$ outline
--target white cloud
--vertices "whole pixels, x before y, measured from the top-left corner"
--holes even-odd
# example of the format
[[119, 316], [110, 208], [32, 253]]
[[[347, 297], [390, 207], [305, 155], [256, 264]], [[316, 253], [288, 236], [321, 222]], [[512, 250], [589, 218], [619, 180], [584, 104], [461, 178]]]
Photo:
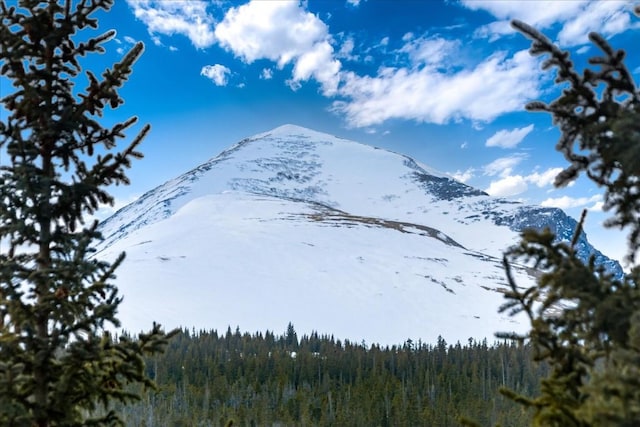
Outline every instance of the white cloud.
[[323, 93], [328, 96], [335, 94], [339, 82], [340, 62], [335, 59], [328, 28], [318, 17], [308, 12], [298, 2], [254, 1], [238, 7], [229, 9], [224, 18], [215, 28], [215, 35], [222, 47], [232, 52], [246, 63], [251, 63], [259, 59], [268, 59], [274, 61], [280, 69], [290, 63], [294, 64], [293, 75], [289, 85], [295, 87], [312, 77], [322, 85]]
[[533, 124], [522, 128], [516, 128], [512, 130], [501, 130], [497, 132], [486, 140], [486, 145], [488, 147], [514, 148], [533, 130], [534, 126]]
[[127, 0], [128, 5], [133, 11], [134, 15], [146, 25], [156, 44], [160, 43], [157, 34], [170, 35], [181, 34], [187, 37], [196, 48], [205, 48], [211, 46], [216, 40], [213, 32], [214, 22], [213, 17], [208, 14], [206, 9], [210, 3], [206, 1], [195, 0], [183, 1], [139, 0]]
[[541, 188], [547, 186], [552, 185], [556, 177], [564, 168], [550, 168], [545, 171], [541, 173], [535, 172], [527, 176], [527, 181]]
[[475, 169], [473, 168], [468, 168], [467, 170], [463, 171], [459, 170], [452, 174], [451, 175], [452, 177], [458, 181], [465, 183], [467, 182], [474, 177]]
[[290, 87], [291, 90], [295, 92], [295, 91], [299, 90], [302, 86], [302, 84], [298, 81], [293, 79], [289, 79], [285, 81], [286, 85]]
[[464, 141], [460, 146], [461, 149], [466, 149], [468, 146], [468, 142], [466, 141]]
[[452, 54], [460, 47], [460, 41], [456, 40], [448, 40], [438, 37], [433, 38], [421, 38], [410, 40], [400, 49], [400, 52], [406, 53], [412, 62], [413, 66], [429, 65], [434, 66], [440, 66], [444, 64], [452, 65], [452, 61], [456, 56]]
[[608, 1], [591, 2], [579, 13], [572, 19], [566, 23], [558, 35], [558, 42], [564, 46], [571, 46], [588, 43], [588, 34], [595, 31], [600, 33], [607, 37], [623, 32], [629, 28], [630, 20], [630, 12], [629, 7], [631, 2], [623, 1], [608, 0]]
[[502, 21], [496, 21], [486, 25], [477, 28], [474, 32], [474, 37], [479, 38], [485, 38], [489, 39], [489, 42], [493, 42], [497, 40], [502, 36], [507, 34], [511, 34], [517, 32], [511, 26], [508, 20]]
[[590, 50], [590, 46], [586, 45], [585, 45], [576, 50], [576, 53], [581, 55], [584, 54]]
[[269, 68], [264, 68], [261, 73], [260, 78], [265, 80], [269, 80], [273, 78], [273, 70]]
[[550, 168], [542, 172], [536, 171], [527, 175], [517, 174], [513, 174], [514, 169], [522, 160], [526, 159], [526, 154], [516, 154], [511, 156], [499, 158], [488, 164], [483, 167], [483, 175], [496, 176], [500, 178], [491, 182], [486, 192], [491, 195], [505, 197], [520, 194], [528, 190], [529, 184], [533, 184], [540, 188], [552, 185], [555, 178], [563, 169], [561, 168]]
[[137, 40], [130, 36], [124, 36], [122, 40], [116, 38], [116, 39], [113, 40], [119, 45], [116, 49], [116, 52], [121, 55], [124, 55], [133, 45], [137, 43]]
[[588, 32], [595, 31], [610, 36], [623, 32], [630, 28], [629, 24], [631, 13], [632, 2], [615, 0], [599, 1], [577, 0], [570, 1], [542, 0], [533, 1], [527, 0], [506, 1], [484, 0], [463, 0], [462, 4], [472, 10], [486, 10], [499, 20], [479, 28], [474, 35], [494, 40], [502, 35], [511, 34], [516, 31], [509, 26], [509, 20], [518, 19], [540, 30], [547, 29], [557, 23], [563, 24], [562, 28], [558, 34], [558, 42], [564, 46], [575, 46], [588, 42]]
[[[528, 190], [530, 183], [540, 188], [552, 185], [555, 178], [562, 168], [550, 168], [542, 172], [534, 172], [528, 175], [513, 174], [513, 170], [525, 157], [521, 156], [516, 156], [506, 157], [497, 159], [483, 168], [485, 175], [494, 176], [499, 176], [499, 179], [492, 181], [489, 186], [485, 191], [492, 196], [505, 197], [517, 195], [523, 193]], [[561, 200], [559, 199], [547, 199], [550, 200]]]
[[513, 168], [527, 158], [526, 154], [519, 153], [508, 156], [499, 158], [484, 166], [483, 171], [484, 175], [492, 176], [499, 175], [503, 177], [506, 177], [511, 174]]
[[306, 81], [312, 76], [322, 84], [324, 93], [327, 97], [336, 93], [340, 79], [339, 74], [341, 66], [340, 62], [332, 58], [333, 54], [333, 49], [327, 41], [316, 45], [313, 50], [307, 51], [299, 57], [294, 67], [293, 76], [295, 81]]
[[602, 206], [602, 195], [595, 195], [591, 197], [580, 197], [576, 198], [567, 196], [563, 196], [558, 198], [549, 198], [541, 202], [541, 206], [548, 207], [556, 207], [562, 209], [567, 209], [572, 208], [583, 207], [592, 204], [591, 210], [601, 210]]
[[518, 19], [536, 27], [547, 27], [557, 22], [561, 22], [575, 16], [589, 0], [556, 1], [558, 0], [539, 0], [535, 1], [525, 0], [499, 1], [491, 0], [462, 0], [461, 4], [472, 10], [485, 10], [497, 18], [502, 21], [508, 21], [512, 19]]
[[214, 65], [208, 65], [204, 66], [201, 70], [200, 75], [204, 76], [212, 80], [216, 86], [226, 86], [228, 82], [227, 76], [231, 73], [230, 69], [224, 66], [219, 64]]
[[595, 202], [591, 207], [587, 208], [590, 211], [596, 211], [600, 212], [604, 211], [604, 201], [602, 200], [597, 200], [599, 201], [595, 201]]
[[358, 7], [360, 5], [361, 1], [367, 1], [365, 0], [346, 0], [346, 3], [351, 6], [356, 7]]
[[353, 52], [355, 45], [354, 41], [352, 37], [347, 37], [342, 44], [337, 54], [337, 58], [345, 59], [353, 61], [358, 59], [358, 56], [353, 54]]
[[441, 124], [463, 119], [487, 122], [504, 113], [523, 109], [526, 102], [539, 96], [541, 76], [538, 70], [538, 62], [526, 50], [518, 52], [508, 59], [504, 53], [497, 53], [486, 59], [474, 68], [451, 73], [439, 72], [430, 67], [418, 69], [396, 68], [381, 68], [375, 77], [357, 75], [351, 72], [343, 73], [343, 84], [338, 94], [347, 100], [334, 101], [332, 108], [334, 112], [345, 115], [348, 124], [354, 127], [364, 127], [379, 124], [387, 120], [396, 118]]
[[525, 192], [528, 188], [525, 178], [519, 175], [508, 175], [496, 181], [491, 182], [489, 187], [485, 190], [489, 195], [497, 197], [507, 197], [517, 195]]

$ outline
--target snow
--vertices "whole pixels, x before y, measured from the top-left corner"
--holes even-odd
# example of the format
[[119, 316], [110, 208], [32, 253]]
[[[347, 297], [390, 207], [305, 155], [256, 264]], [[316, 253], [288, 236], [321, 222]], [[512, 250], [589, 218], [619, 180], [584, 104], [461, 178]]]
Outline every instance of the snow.
[[[169, 328], [178, 327], [226, 330], [228, 326], [246, 331], [283, 331], [291, 321], [300, 335], [314, 331], [366, 343], [397, 344], [409, 339], [435, 343], [439, 334], [449, 342], [486, 338], [491, 341], [496, 331], [524, 331], [528, 325], [496, 312], [504, 300], [500, 290], [507, 287], [501, 260], [504, 249], [518, 241], [518, 234], [505, 225], [496, 225], [494, 215], [510, 216], [522, 205], [495, 199], [469, 188], [468, 195], [442, 198], [418, 178], [428, 175], [462, 192], [468, 189], [405, 156], [289, 124], [239, 142], [204, 164], [152, 190], [100, 225], [105, 241], [98, 246], [98, 257], [113, 260], [122, 250], [128, 254], [115, 279], [124, 297], [119, 316], [125, 329], [133, 332], [149, 328], [154, 320]], [[534, 280], [522, 269], [514, 269], [517, 282], [526, 286]]]
[[497, 331], [523, 328], [495, 312], [502, 301], [501, 294], [481, 286], [505, 286], [499, 259], [487, 263], [471, 253], [428, 236], [361, 224], [349, 227], [340, 227], [307, 219], [317, 211], [305, 203], [247, 194], [226, 193], [199, 197], [186, 204], [171, 217], [140, 229], [100, 253], [100, 257], [113, 260], [120, 251], [127, 251], [127, 260], [118, 271], [118, 283], [125, 296], [119, 316], [125, 328], [135, 331], [148, 328], [154, 319], [166, 326], [225, 330], [227, 326], [249, 331], [282, 330], [292, 321], [300, 335], [314, 330], [359, 342], [400, 343], [409, 338], [432, 342], [440, 335], [451, 341], [490, 337]]

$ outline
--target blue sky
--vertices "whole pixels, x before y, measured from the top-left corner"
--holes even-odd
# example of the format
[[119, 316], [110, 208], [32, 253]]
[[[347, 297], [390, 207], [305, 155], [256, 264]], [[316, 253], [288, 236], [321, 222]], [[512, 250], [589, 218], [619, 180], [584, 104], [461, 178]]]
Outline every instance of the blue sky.
[[547, 206], [559, 206], [577, 218], [584, 207], [590, 209], [586, 231], [596, 246], [611, 256], [621, 258], [625, 251], [623, 234], [602, 231], [601, 192], [583, 179], [565, 189], [553, 189], [553, 177], [567, 164], [554, 148], [558, 135], [548, 115], [524, 112], [524, 103], [537, 99], [552, 100], [557, 94], [552, 74], [540, 70], [540, 59], [528, 54], [529, 41], [509, 27], [509, 19], [518, 18], [541, 30], [562, 47], [569, 49], [575, 62], [581, 65], [597, 51], [587, 40], [589, 31], [599, 31], [616, 47], [628, 50], [627, 64], [636, 79], [640, 78], [640, 55], [636, 55], [640, 39], [640, 20], [632, 15], [633, 1], [558, 1], [412, 0], [204, 1], [117, 0], [112, 11], [99, 14], [99, 32], [114, 28], [118, 36], [106, 44], [106, 54], [84, 60], [84, 67], [97, 72], [117, 60], [138, 40], [147, 46], [122, 94], [126, 105], [105, 115], [106, 122], [137, 115], [143, 123], [151, 123], [152, 131], [141, 147], [146, 157], [131, 168], [132, 185], [113, 189], [120, 207], [150, 189], [211, 158], [240, 139], [289, 122], [410, 155], [421, 162], [492, 194]]

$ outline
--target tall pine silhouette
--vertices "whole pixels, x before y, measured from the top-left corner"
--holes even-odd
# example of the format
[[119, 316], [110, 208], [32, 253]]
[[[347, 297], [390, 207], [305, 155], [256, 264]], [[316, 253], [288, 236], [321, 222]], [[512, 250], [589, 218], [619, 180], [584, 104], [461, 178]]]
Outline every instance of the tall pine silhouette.
[[124, 254], [111, 263], [93, 257], [92, 244], [101, 237], [95, 221], [85, 224], [85, 218], [95, 212], [101, 203], [114, 203], [107, 186], [129, 183], [125, 173], [132, 159], [142, 158], [136, 149], [150, 128], [146, 125], [123, 151], [116, 151], [125, 131], [136, 122], [136, 117], [107, 128], [98, 122], [105, 108], [115, 109], [123, 102], [118, 93], [144, 48], [139, 43], [118, 62], [99, 77], [87, 71], [87, 88], [80, 90], [73, 84], [81, 78], [80, 58], [86, 55], [104, 52], [103, 44], [115, 36], [114, 30], [82, 41], [78, 31], [97, 28], [96, 11], [110, 9], [113, 0], [77, 0], [55, 1], [20, 0], [15, 7], [0, 1], [0, 73], [3, 79], [0, 138], [0, 426], [40, 426], [118, 425], [118, 416], [109, 408], [112, 400], [127, 402], [137, 398], [126, 386], [131, 383], [153, 384], [145, 375], [142, 356], [161, 351], [168, 337], [158, 325], [135, 339], [125, 336], [115, 339], [105, 330], [119, 325], [116, 314], [121, 299], [113, 282], [114, 272], [124, 259]]

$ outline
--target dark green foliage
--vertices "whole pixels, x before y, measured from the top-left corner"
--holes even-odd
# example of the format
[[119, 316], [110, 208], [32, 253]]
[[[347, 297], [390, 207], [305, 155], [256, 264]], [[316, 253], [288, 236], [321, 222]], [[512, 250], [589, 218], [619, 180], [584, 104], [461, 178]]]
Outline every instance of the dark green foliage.
[[[572, 243], [554, 243], [554, 235], [547, 230], [539, 232], [531, 230], [524, 232], [521, 244], [510, 251], [504, 260], [511, 289], [506, 295], [508, 301], [500, 310], [524, 314], [531, 320], [531, 331], [524, 336], [511, 336], [532, 346], [535, 360], [548, 364], [551, 373], [541, 381], [540, 393], [535, 398], [512, 390], [503, 390], [504, 395], [533, 410], [533, 424], [539, 426], [640, 426], [640, 268], [636, 267], [624, 278], [617, 280], [591, 260], [586, 264], [578, 259], [574, 247], [585, 218], [583, 214]], [[554, 67], [558, 70], [556, 82], [565, 85], [561, 96], [549, 104], [535, 102], [528, 105], [529, 110], [550, 112], [562, 135], [556, 147], [571, 164], [556, 178], [556, 186], [566, 185], [583, 173], [604, 190], [605, 209], [615, 212], [607, 225], [630, 229], [628, 259], [633, 260], [640, 244], [640, 91], [623, 63], [625, 52], [613, 50], [600, 35], [590, 34], [591, 41], [602, 50], [604, 56], [591, 58], [589, 63], [599, 68], [576, 72], [568, 54], [555, 46], [543, 35], [522, 22], [514, 21], [512, 25], [533, 40], [531, 54], [549, 56], [542, 66], [546, 69]], [[526, 263], [541, 272], [536, 285], [523, 290], [514, 282], [509, 269], [511, 259]]]
[[127, 425], [150, 426], [223, 426], [230, 420], [239, 426], [457, 426], [460, 414], [471, 416], [485, 424], [500, 423], [503, 427], [528, 425], [531, 419], [522, 409], [498, 394], [499, 387], [508, 387], [524, 394], [537, 393], [540, 378], [548, 372], [545, 366], [531, 363], [532, 347], [513, 344], [497, 344], [489, 347], [486, 342], [449, 345], [442, 338], [435, 346], [409, 340], [402, 345], [387, 347], [375, 345], [370, 347], [313, 333], [294, 342], [289, 339], [294, 330], [291, 325], [281, 337], [269, 332], [252, 334], [227, 331], [225, 335], [213, 331], [183, 332], [171, 341], [165, 353], [147, 360], [148, 374], [155, 378], [160, 390], [148, 394], [147, 399], [122, 409]]
[[[95, 11], [111, 8], [112, 0], [54, 1], [22, 0], [10, 7], [0, 0], [0, 74], [4, 80], [1, 102], [6, 110], [0, 122], [0, 353], [0, 426], [51, 426], [114, 425], [119, 423], [116, 413], [108, 409], [111, 400], [127, 402], [137, 398], [125, 386], [131, 382], [152, 386], [144, 371], [143, 355], [158, 352], [166, 343], [166, 336], [156, 324], [149, 333], [134, 339], [125, 336], [115, 340], [104, 328], [118, 325], [116, 313], [120, 298], [111, 280], [124, 255], [111, 264], [93, 257], [92, 245], [100, 236], [96, 222], [86, 226], [84, 218], [96, 211], [100, 203], [113, 203], [106, 186], [129, 183], [125, 173], [132, 159], [143, 157], [136, 148], [150, 128], [146, 125], [126, 149], [116, 153], [111, 152], [135, 118], [106, 129], [97, 121], [107, 105], [114, 109], [123, 103], [117, 92], [131, 73], [131, 67], [142, 52], [143, 46], [139, 43], [118, 63], [104, 71], [101, 78], [87, 71], [88, 85], [84, 91], [75, 91], [74, 82], [81, 70], [79, 58], [88, 54], [104, 52], [102, 44], [114, 36], [113, 31], [78, 43], [76, 31], [96, 27]], [[99, 416], [92, 416], [98, 408], [102, 408]], [[5, 87], [7, 81], [12, 83], [13, 89]]]
[[566, 86], [559, 98], [548, 104], [538, 101], [527, 104], [527, 110], [549, 112], [561, 132], [561, 136], [556, 147], [571, 164], [558, 175], [555, 182], [556, 186], [566, 186], [583, 173], [604, 190], [604, 209], [613, 211], [615, 215], [609, 219], [608, 226], [630, 227], [630, 249], [629, 258], [633, 258], [640, 244], [640, 180], [640, 92], [624, 62], [625, 54], [624, 50], [615, 50], [597, 33], [589, 33], [590, 40], [602, 51], [603, 55], [590, 58], [589, 63], [595, 67], [585, 69], [581, 75], [575, 69], [568, 53], [558, 48], [546, 37], [525, 23], [514, 21], [513, 26], [532, 40], [531, 55], [549, 55], [543, 64], [543, 69], [557, 68], [556, 84]]

